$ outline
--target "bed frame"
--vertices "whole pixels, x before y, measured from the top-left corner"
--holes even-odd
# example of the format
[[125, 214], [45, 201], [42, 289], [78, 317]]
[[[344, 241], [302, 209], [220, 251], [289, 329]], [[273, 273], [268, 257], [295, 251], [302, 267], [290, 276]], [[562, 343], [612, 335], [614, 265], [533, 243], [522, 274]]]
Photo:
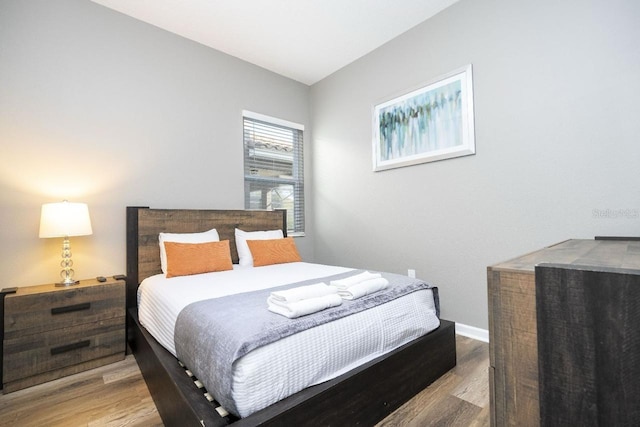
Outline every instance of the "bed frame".
[[143, 278], [160, 273], [158, 232], [200, 232], [216, 228], [222, 240], [229, 240], [234, 263], [238, 261], [234, 232], [235, 228], [251, 231], [282, 229], [286, 236], [286, 211], [198, 210], [177, 210], [151, 209], [147, 207], [127, 207], [127, 339], [165, 426], [221, 426], [231, 424], [238, 427], [249, 426], [274, 426], [293, 425], [300, 426], [361, 425], [365, 426], [375, 424], [456, 365], [455, 324], [443, 319], [439, 328], [389, 353], [367, 363], [332, 380], [306, 389], [245, 418], [221, 417], [179, 364], [176, 358], [159, 344], [139, 323], [136, 304], [137, 287]]

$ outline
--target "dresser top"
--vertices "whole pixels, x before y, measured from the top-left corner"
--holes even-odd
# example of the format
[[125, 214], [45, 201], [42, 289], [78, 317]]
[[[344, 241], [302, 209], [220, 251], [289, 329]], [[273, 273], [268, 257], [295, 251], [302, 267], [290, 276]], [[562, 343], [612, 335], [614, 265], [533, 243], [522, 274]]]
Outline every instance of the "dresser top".
[[518, 271], [529, 271], [533, 273], [536, 265], [543, 263], [564, 264], [578, 266], [588, 266], [640, 270], [640, 240], [609, 240], [571, 239], [542, 249], [489, 267], [491, 270]]
[[57, 286], [53, 283], [40, 285], [19, 287], [15, 293], [9, 294], [5, 298], [14, 298], [20, 296], [37, 294], [49, 292], [63, 292], [83, 289], [88, 287], [111, 286], [118, 284], [124, 285], [124, 281], [111, 278], [107, 278], [106, 282], [99, 282], [95, 279], [80, 280], [78, 284], [67, 286]]

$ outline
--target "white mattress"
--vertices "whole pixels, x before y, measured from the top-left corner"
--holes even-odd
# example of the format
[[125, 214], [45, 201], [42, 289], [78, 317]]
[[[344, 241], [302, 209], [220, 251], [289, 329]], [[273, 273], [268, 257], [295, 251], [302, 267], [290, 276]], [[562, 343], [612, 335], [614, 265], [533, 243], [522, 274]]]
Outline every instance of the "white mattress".
[[[439, 326], [431, 290], [420, 290], [384, 304], [293, 335], [252, 351], [236, 362], [233, 371], [233, 398], [242, 418], [305, 388], [331, 379], [433, 330]], [[187, 305], [195, 301], [272, 287], [346, 272], [352, 270], [347, 268], [306, 263], [292, 263], [258, 267], [234, 267], [233, 271], [220, 272], [167, 279], [161, 274], [143, 280], [138, 291], [139, 318], [142, 325], [168, 350], [175, 356], [174, 329], [178, 314]]]

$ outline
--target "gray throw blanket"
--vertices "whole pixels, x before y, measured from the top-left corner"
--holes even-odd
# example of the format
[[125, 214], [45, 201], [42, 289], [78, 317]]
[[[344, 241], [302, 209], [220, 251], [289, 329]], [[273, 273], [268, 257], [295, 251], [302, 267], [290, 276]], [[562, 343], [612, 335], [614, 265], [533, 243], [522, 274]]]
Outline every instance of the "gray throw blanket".
[[344, 300], [342, 305], [297, 318], [290, 319], [267, 310], [267, 299], [271, 292], [301, 286], [345, 278], [360, 273], [364, 270], [355, 270], [349, 272], [327, 277], [314, 279], [263, 290], [201, 301], [190, 304], [181, 311], [177, 319], [175, 329], [175, 345], [177, 357], [191, 370], [213, 396], [230, 412], [239, 415], [232, 397], [232, 366], [234, 362], [252, 350], [296, 333], [376, 306], [421, 289], [432, 289], [437, 314], [439, 317], [439, 301], [437, 288], [419, 280], [400, 275], [388, 273], [381, 273], [389, 282], [389, 286], [385, 289], [352, 301]]

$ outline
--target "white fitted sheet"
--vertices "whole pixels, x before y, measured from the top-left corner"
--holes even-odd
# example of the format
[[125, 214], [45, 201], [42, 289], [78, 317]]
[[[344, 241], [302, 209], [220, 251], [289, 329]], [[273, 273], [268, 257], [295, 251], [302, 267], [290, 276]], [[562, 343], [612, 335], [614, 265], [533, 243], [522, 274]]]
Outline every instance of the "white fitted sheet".
[[[242, 418], [305, 388], [331, 379], [396, 348], [437, 328], [439, 323], [431, 290], [421, 290], [384, 304], [293, 335], [250, 352], [236, 362], [233, 371], [233, 398]], [[348, 268], [300, 262], [259, 267], [234, 267], [233, 271], [220, 272], [166, 279], [163, 274], [144, 279], [138, 290], [139, 318], [142, 325], [168, 350], [175, 355], [175, 348], [173, 340], [175, 323], [181, 310], [192, 302], [334, 275], [352, 270]]]

